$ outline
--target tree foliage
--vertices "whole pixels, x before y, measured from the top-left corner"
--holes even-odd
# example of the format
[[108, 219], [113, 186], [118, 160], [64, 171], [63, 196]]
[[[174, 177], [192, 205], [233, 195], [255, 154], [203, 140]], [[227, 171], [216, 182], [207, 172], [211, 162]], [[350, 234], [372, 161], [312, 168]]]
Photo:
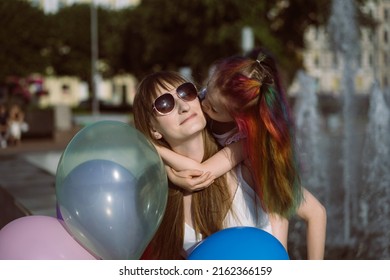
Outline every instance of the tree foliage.
[[[175, 0], [171, 1], [155, 0], [145, 0], [134, 10], [134, 15], [142, 24], [138, 25], [136, 30], [128, 28], [129, 33], [141, 39], [143, 46], [141, 59], [146, 71], [151, 71], [161, 69], [175, 69], [186, 66], [192, 68], [194, 77], [199, 80], [203, 78], [211, 63], [217, 59], [241, 52], [241, 28], [250, 21], [248, 16], [242, 21], [243, 7], [248, 7], [235, 0], [225, 0], [222, 5], [220, 1], [201, 0], [197, 1], [189, 0]], [[262, 24], [258, 23], [260, 33], [265, 30]], [[125, 49], [131, 49], [130, 45]], [[137, 68], [132, 70], [137, 72]]]
[[85, 80], [89, 80], [91, 73], [91, 51], [90, 20], [90, 9], [89, 5], [82, 4], [84, 5], [75, 5], [63, 8], [57, 13], [53, 15], [50, 15], [51, 31], [49, 34], [50, 46], [50, 52], [51, 64], [56, 75], [76, 75]]
[[10, 76], [23, 76], [32, 73], [39, 72], [43, 72], [48, 63], [47, 57], [45, 57], [45, 48], [47, 44], [46, 39], [47, 19], [42, 11], [32, 7], [27, 1], [9, 0], [1, 0], [0, 3], [0, 68], [0, 81], [4, 81], [5, 77]]
[[[77, 76], [86, 81], [91, 81], [91, 6], [88, 4], [77, 4], [63, 8], [55, 14], [50, 16], [51, 20], [50, 47], [50, 55], [51, 61], [55, 74], [60, 75], [72, 75]], [[118, 60], [123, 47], [121, 27], [125, 25], [121, 21], [120, 12], [112, 11], [97, 7], [98, 53], [99, 58], [98, 69], [101, 74], [107, 77], [115, 75], [117, 73], [116, 69], [120, 68]]]
[[[307, 27], [312, 24], [318, 25], [325, 24], [329, 14], [330, 0], [277, 0], [273, 1], [247, 0], [144, 0], [136, 7], [118, 11], [98, 8], [99, 71], [104, 76], [108, 77], [124, 72], [134, 74], [138, 79], [149, 72], [161, 69], [177, 70], [181, 67], [191, 67], [195, 81], [203, 81], [211, 64], [219, 58], [242, 53], [241, 40], [242, 27], [248, 26], [253, 28], [255, 47], [265, 47], [275, 55], [288, 80], [292, 78], [295, 71], [301, 67], [301, 52], [304, 47], [304, 33]], [[91, 79], [91, 8], [89, 4], [75, 4], [61, 9], [55, 14], [44, 15], [42, 11], [29, 5], [28, 1], [16, 0], [0, 0], [0, 23], [2, 27], [0, 34], [2, 54], [0, 58], [0, 79], [9, 74], [24, 75], [33, 72], [47, 72], [59, 75], [73, 75], [87, 81]], [[366, 0], [357, 0], [360, 4]]]

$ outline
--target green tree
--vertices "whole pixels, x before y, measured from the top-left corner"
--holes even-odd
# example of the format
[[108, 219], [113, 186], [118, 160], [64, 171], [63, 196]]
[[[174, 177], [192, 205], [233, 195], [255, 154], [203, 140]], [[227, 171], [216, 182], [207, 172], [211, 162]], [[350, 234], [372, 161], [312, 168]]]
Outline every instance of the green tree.
[[[255, 47], [261, 46], [270, 50], [278, 60], [287, 82], [291, 81], [297, 69], [302, 68], [302, 59], [301, 54], [305, 46], [304, 41], [304, 35], [309, 25], [325, 25], [329, 14], [331, 1], [325, 0], [312, 1], [308, 0], [277, 0], [273, 1], [249, 0], [169, 0], [143, 0], [137, 8], [129, 13], [128, 22], [124, 35], [124, 46], [122, 56], [123, 68], [140, 76], [147, 72], [160, 69], [177, 69], [182, 66], [190, 66], [193, 70], [194, 78], [200, 82], [204, 78], [211, 63], [220, 58], [241, 53], [241, 31], [244, 26], [252, 27], [255, 38]], [[366, 0], [357, 0], [361, 6]]]
[[90, 6], [84, 4], [82, 5], [74, 5], [60, 9], [57, 14], [49, 15], [51, 26], [51, 31], [49, 35], [50, 45], [50, 59], [55, 75], [72, 75], [77, 76], [83, 80], [89, 81], [91, 74], [91, 47], [90, 24]]
[[[223, 5], [218, 1], [201, 0], [197, 1], [187, 0], [175, 1], [151, 0], [145, 0], [134, 10], [125, 35], [125, 49], [130, 52], [135, 48], [139, 53], [134, 56], [127, 54], [126, 69], [140, 75], [144, 72], [148, 72], [160, 69], [176, 70], [180, 67], [187, 66], [192, 68], [195, 79], [202, 80], [205, 76], [211, 63], [219, 58], [240, 52], [242, 27], [239, 2], [234, 0], [223, 1]], [[136, 68], [141, 65], [145, 66], [141, 70]], [[141, 51], [138, 45], [142, 44]]]
[[34, 73], [43, 73], [48, 64], [47, 56], [46, 58], [45, 48], [47, 44], [46, 37], [48, 26], [47, 19], [42, 11], [37, 8], [33, 7], [26, 1], [14, 0], [1, 0], [0, 3], [0, 68], [0, 81], [4, 81], [5, 77], [12, 75], [17, 76], [25, 76]]
[[[135, 74], [139, 79], [149, 72], [161, 69], [177, 70], [185, 66], [191, 67], [195, 80], [202, 82], [206, 76], [210, 65], [219, 58], [241, 53], [241, 31], [244, 26], [252, 27], [255, 39], [255, 47], [263, 46], [275, 54], [288, 82], [294, 76], [294, 72], [301, 67], [302, 63], [300, 54], [304, 47], [304, 33], [309, 25], [325, 24], [329, 13], [330, 1], [324, 0], [313, 1], [307, 0], [277, 0], [273, 1], [243, 0], [144, 0], [135, 8], [117, 11], [98, 8], [99, 70], [103, 76], [108, 77], [124, 72]], [[62, 9], [56, 14], [44, 15], [42, 11], [29, 5], [28, 1], [14, 0], [0, 0], [0, 23], [2, 27], [0, 31], [1, 48], [0, 63], [0, 79], [10, 74], [25, 75], [34, 72], [44, 72], [50, 64], [53, 75], [73, 75], [89, 82], [91, 78], [91, 55], [90, 4], [76, 4]], [[366, 0], [357, 0], [361, 5]], [[361, 17], [361, 23], [367, 17]]]
[[[306, 12], [322, 19], [320, 15], [323, 11], [319, 7], [324, 0], [305, 6], [309, 1], [267, 1], [249, 0], [245, 1], [233, 0], [218, 1], [214, 0], [173, 0], [169, 1], [159, 0], [143, 0], [133, 13], [124, 36], [124, 48], [128, 53], [133, 51], [136, 53], [123, 55], [126, 70], [142, 75], [141, 73], [159, 69], [176, 69], [182, 66], [190, 66], [193, 70], [194, 78], [199, 81], [203, 80], [212, 62], [220, 58], [241, 53], [241, 33], [244, 26], [252, 27], [255, 38], [255, 45], [265, 47], [274, 53], [278, 57], [283, 69], [287, 70], [287, 76], [291, 77], [300, 64], [299, 52], [303, 46], [303, 36], [305, 28], [313, 22], [321, 22], [316, 17], [309, 21]], [[304, 6], [303, 12], [297, 12]], [[293, 18], [295, 23], [291, 24]], [[291, 4], [286, 6], [286, 2]]]
[[122, 49], [124, 48], [123, 42], [127, 38], [123, 35], [128, 20], [127, 15], [128, 15], [127, 10], [112, 10], [98, 9], [98, 20], [99, 54], [99, 60], [104, 64], [104, 68], [100, 70], [105, 77], [111, 77], [117, 74], [124, 72], [122, 65], [121, 55], [129, 50]]
[[[50, 41], [50, 56], [51, 64], [56, 75], [70, 75], [77, 76], [83, 80], [91, 82], [91, 6], [88, 4], [76, 4], [71, 6], [62, 8], [55, 14], [49, 16], [51, 24]], [[121, 17], [119, 12], [108, 10], [99, 7], [97, 8], [98, 46], [98, 52], [99, 58], [98, 69], [102, 76], [109, 77], [118, 73], [118, 58], [121, 52], [122, 44]]]

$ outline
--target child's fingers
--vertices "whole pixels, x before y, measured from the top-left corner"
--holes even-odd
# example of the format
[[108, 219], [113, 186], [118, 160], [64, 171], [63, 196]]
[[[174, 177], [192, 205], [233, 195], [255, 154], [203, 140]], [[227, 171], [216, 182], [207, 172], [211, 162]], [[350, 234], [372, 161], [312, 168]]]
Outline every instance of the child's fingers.
[[198, 191], [204, 189], [208, 187], [214, 182], [214, 178], [210, 178], [205, 181], [195, 186], [194, 187], [194, 191]]
[[193, 186], [192, 187], [191, 190], [196, 191], [203, 189], [207, 187], [211, 184], [212, 184], [215, 179], [215, 177], [210, 174], [212, 173], [208, 172], [207, 172], [202, 175], [195, 178], [189, 179], [189, 185]]

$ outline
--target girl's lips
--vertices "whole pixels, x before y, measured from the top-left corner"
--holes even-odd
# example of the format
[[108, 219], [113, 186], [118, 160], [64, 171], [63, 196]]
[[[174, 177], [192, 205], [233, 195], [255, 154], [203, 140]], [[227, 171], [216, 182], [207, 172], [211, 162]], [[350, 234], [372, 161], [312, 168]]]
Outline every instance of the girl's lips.
[[184, 123], [193, 118], [197, 116], [196, 115], [198, 114], [194, 113], [192, 114], [181, 122], [180, 125], [184, 124]]

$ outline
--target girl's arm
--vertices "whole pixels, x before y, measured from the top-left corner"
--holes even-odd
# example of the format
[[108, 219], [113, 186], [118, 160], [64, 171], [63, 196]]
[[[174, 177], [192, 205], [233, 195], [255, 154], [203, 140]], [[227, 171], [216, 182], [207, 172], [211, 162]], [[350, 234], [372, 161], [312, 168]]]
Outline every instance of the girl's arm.
[[297, 211], [298, 216], [305, 220], [307, 224], [307, 256], [309, 260], [317, 260], [324, 259], [324, 255], [326, 234], [326, 229], [327, 217], [325, 208], [308, 190], [304, 189], [304, 197], [303, 201]]
[[159, 146], [156, 146], [156, 148], [166, 165], [171, 166], [175, 171], [192, 170], [199, 170], [203, 173], [210, 172], [210, 176], [219, 177], [229, 171], [244, 159], [241, 141], [239, 141], [225, 147], [208, 159], [202, 163], [197, 162], [191, 159], [176, 153], [173, 151], [167, 148]]
[[272, 231], [272, 235], [278, 239], [284, 247], [287, 252], [288, 234], [288, 227], [289, 223], [288, 220], [276, 214], [269, 214], [269, 218], [271, 225]]
[[158, 152], [167, 166], [166, 170], [169, 178], [175, 185], [179, 186], [188, 191], [197, 191], [207, 187], [213, 182], [215, 178], [220, 176], [229, 171], [243, 159], [242, 145], [241, 145], [240, 141], [227, 146], [214, 155], [203, 163], [200, 163], [191, 159], [176, 153], [173, 151], [167, 148], [155, 145]]

